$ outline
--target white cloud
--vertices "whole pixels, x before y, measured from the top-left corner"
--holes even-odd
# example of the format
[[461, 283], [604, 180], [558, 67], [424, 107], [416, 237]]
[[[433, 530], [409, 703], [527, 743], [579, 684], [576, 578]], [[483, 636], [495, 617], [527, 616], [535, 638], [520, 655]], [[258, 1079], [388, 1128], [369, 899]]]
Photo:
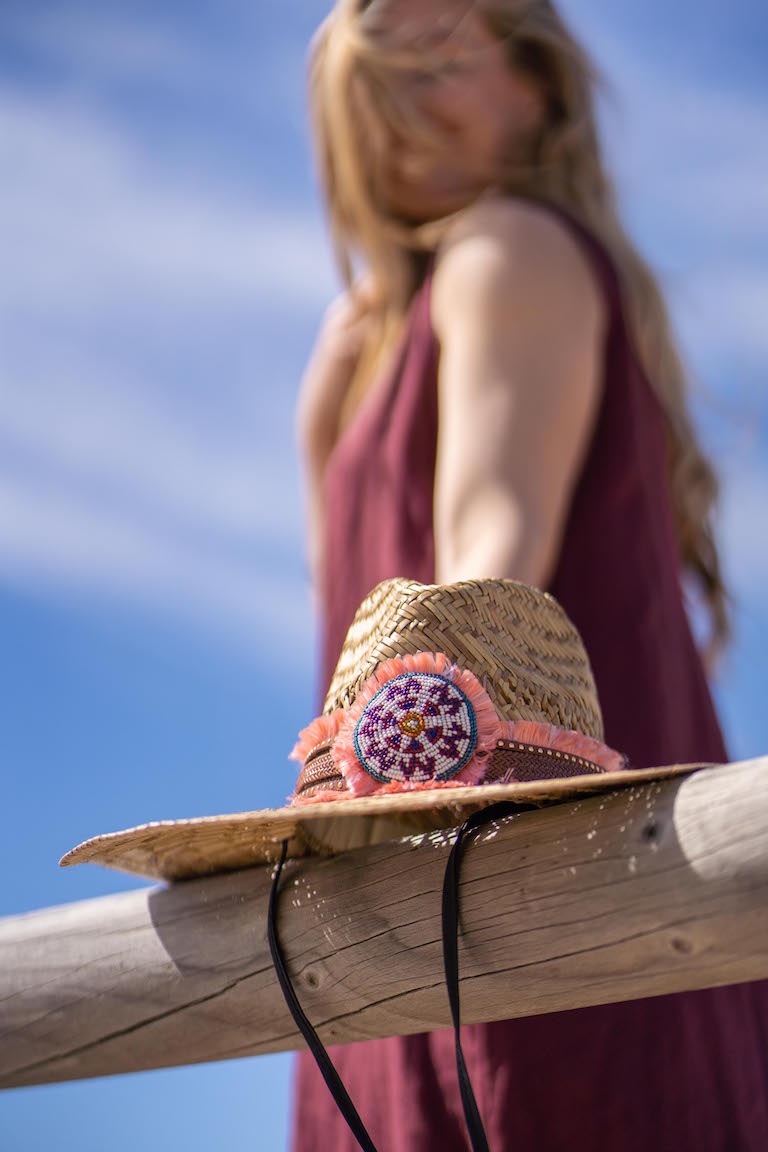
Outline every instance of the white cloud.
[[[0, 90], [0, 247], [0, 323], [6, 330], [6, 366], [0, 377], [0, 444], [8, 461], [0, 486], [0, 570], [5, 578], [132, 598], [249, 636], [270, 624], [262, 604], [300, 620], [309, 609], [302, 573], [302, 530], [295, 451], [286, 401], [298, 382], [274, 375], [275, 348], [260, 348], [259, 371], [270, 383], [244, 423], [227, 378], [210, 380], [207, 413], [183, 394], [187, 336], [228, 325], [245, 335], [254, 316], [279, 316], [308, 331], [336, 284], [318, 206], [285, 209], [276, 197], [255, 204], [231, 177], [208, 182], [151, 150], [145, 141], [75, 93], [31, 96], [7, 83]], [[661, 274], [686, 343], [701, 364], [734, 353], [768, 364], [768, 277], [764, 256], [768, 242], [768, 154], [755, 143], [768, 136], [768, 110], [742, 93], [695, 85], [599, 34], [592, 39], [619, 91], [618, 115], [608, 107], [609, 155], [635, 235]], [[80, 23], [66, 25], [66, 43], [38, 27], [33, 40], [76, 61], [90, 59], [128, 76], [166, 71], [180, 81], [190, 68], [189, 45], [180, 46], [152, 26], [135, 25], [129, 37], [114, 23], [102, 21], [74, 34]], [[727, 483], [724, 524], [726, 560], [739, 582], [761, 593], [768, 567], [768, 550], [755, 525], [768, 502], [768, 485], [744, 472]], [[140, 377], [132, 343], [150, 334], [164, 342], [163, 367]]]
[[722, 529], [723, 549], [726, 573], [739, 595], [745, 599], [764, 599], [768, 581], [768, 471], [756, 464], [750, 469], [748, 459], [724, 471], [722, 503]]
[[203, 58], [201, 53], [193, 51], [193, 41], [174, 35], [169, 27], [164, 28], [157, 19], [142, 22], [135, 11], [130, 16], [117, 10], [69, 3], [47, 10], [44, 19], [33, 20], [21, 9], [3, 14], [3, 31], [6, 42], [47, 61], [68, 62], [82, 71], [98, 72], [114, 79], [120, 77], [134, 79], [151, 74], [170, 80], [192, 79]]
[[327, 12], [322, 0], [303, 0], [299, 9], [290, 10], [279, 0], [260, 0], [259, 5], [234, 3], [216, 15], [214, 36], [206, 36], [197, 12], [189, 14], [163, 7], [94, 4], [90, 1], [66, 0], [46, 10], [45, 19], [31, 20], [23, 5], [12, 11], [0, 10], [0, 30], [7, 56], [20, 55], [55, 77], [60, 88], [102, 104], [112, 99], [123, 111], [136, 95], [139, 110], [150, 97], [161, 119], [173, 122], [176, 139], [194, 136], [200, 144], [195, 112], [217, 105], [230, 114], [244, 116], [256, 126], [266, 118], [287, 133], [304, 132], [306, 56], [311, 34]]
[[319, 309], [335, 288], [332, 264], [319, 215], [315, 210], [284, 210], [275, 203], [261, 204], [216, 187], [206, 188], [148, 156], [114, 126], [59, 98], [22, 98], [7, 87], [0, 91], [0, 133], [3, 180], [0, 186], [0, 235], [4, 265], [0, 289], [0, 308], [55, 309], [60, 319], [75, 314], [96, 320], [105, 313], [123, 307], [189, 308], [219, 311], [270, 307]]
[[728, 263], [699, 271], [683, 290], [670, 293], [681, 332], [691, 355], [704, 367], [708, 356], [715, 356], [726, 361], [730, 357], [735, 368], [746, 359], [764, 366], [763, 387], [768, 374], [768, 267], [742, 266]]
[[[215, 187], [188, 186], [180, 173], [150, 158], [113, 124], [62, 101], [24, 98], [6, 88], [0, 110], [2, 179], [0, 186], [0, 324], [7, 330], [0, 379], [0, 442], [6, 462], [0, 513], [0, 568], [7, 579], [41, 580], [49, 587], [94, 589], [186, 610], [219, 627], [239, 620], [247, 633], [273, 612], [258, 604], [263, 569], [273, 569], [268, 592], [277, 612], [293, 584], [303, 596], [303, 530], [290, 401], [298, 382], [274, 375], [275, 348], [252, 348], [254, 391], [249, 417], [213, 364], [206, 404], [185, 395], [185, 336], [191, 324], [196, 335], [223, 322], [246, 334], [255, 314], [292, 315], [298, 329], [314, 319], [334, 288], [329, 256], [316, 210], [290, 211], [277, 204], [255, 204]], [[139, 379], [132, 358], [136, 338], [166, 342], [162, 369]], [[308, 606], [292, 604], [289, 613], [299, 622]]]
[[162, 609], [163, 613], [227, 635], [251, 649], [307, 651], [312, 629], [308, 591], [299, 569], [279, 570], [264, 556], [261, 564], [238, 562], [232, 555], [172, 537], [146, 520], [89, 499], [80, 500], [38, 481], [19, 482], [0, 474], [0, 571], [4, 580], [57, 592], [88, 592]]
[[607, 133], [612, 165], [625, 198], [639, 211], [648, 203], [669, 213], [688, 239], [696, 229], [703, 249], [711, 242], [731, 244], [735, 237], [768, 238], [768, 222], [764, 210], [768, 188], [768, 151], [758, 143], [768, 137], [768, 103], [755, 92], [740, 86], [736, 75], [728, 86], [714, 79], [692, 76], [684, 67], [674, 68], [642, 53], [644, 48], [597, 25], [589, 29], [589, 40], [612, 88], [607, 103], [600, 103], [601, 125]]
[[727, 355], [729, 349], [737, 349], [739, 356], [759, 360], [768, 354], [765, 322], [768, 281], [768, 151], [757, 142], [768, 139], [768, 102], [733, 79], [728, 86], [711, 78], [702, 78], [650, 56], [647, 47], [620, 34], [620, 24], [598, 5], [574, 12], [574, 26], [580, 29], [609, 82], [608, 98], [599, 100], [600, 124], [608, 163], [630, 231], [660, 277], [687, 344], [702, 362], [708, 354]]
[[231, 547], [260, 546], [283, 555], [300, 552], [302, 529], [296, 458], [291, 439], [292, 425], [286, 424], [271, 438], [254, 424], [252, 440], [234, 425], [214, 429], [179, 409], [179, 400], [132, 385], [130, 379], [101, 380], [98, 365], [85, 361], [83, 377], [76, 379], [59, 370], [52, 380], [29, 377], [16, 381], [13, 390], [5, 388], [0, 408], [0, 444], [21, 464], [16, 477], [48, 474], [96, 500], [126, 505], [169, 530], [199, 536], [202, 541], [217, 538]]

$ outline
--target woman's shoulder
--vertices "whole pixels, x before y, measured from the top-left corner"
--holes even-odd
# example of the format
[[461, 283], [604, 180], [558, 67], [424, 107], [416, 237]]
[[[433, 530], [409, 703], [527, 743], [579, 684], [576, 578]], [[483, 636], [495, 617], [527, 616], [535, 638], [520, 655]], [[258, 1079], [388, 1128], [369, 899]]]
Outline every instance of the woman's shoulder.
[[491, 191], [486, 193], [460, 213], [445, 232], [435, 252], [431, 297], [432, 320], [437, 332], [470, 298], [491, 300], [501, 293], [512, 298], [543, 302], [571, 299], [575, 307], [594, 314], [605, 310], [604, 286], [592, 252], [588, 232], [573, 216], [551, 203]]
[[589, 229], [579, 221], [576, 212], [550, 200], [529, 198], [505, 193], [496, 189], [489, 189], [455, 216], [444, 234], [435, 254], [437, 263], [441, 262], [449, 252], [457, 247], [474, 243], [487, 249], [504, 249], [505, 255], [516, 254], [524, 256], [532, 253], [542, 259], [566, 260], [569, 255], [577, 260], [583, 249], [582, 237], [590, 237]]

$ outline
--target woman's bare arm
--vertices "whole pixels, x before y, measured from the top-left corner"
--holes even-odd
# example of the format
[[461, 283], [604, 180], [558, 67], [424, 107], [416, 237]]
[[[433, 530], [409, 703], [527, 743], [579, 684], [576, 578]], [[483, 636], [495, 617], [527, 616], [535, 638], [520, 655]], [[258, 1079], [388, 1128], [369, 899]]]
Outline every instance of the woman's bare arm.
[[353, 376], [362, 348], [373, 290], [369, 280], [359, 286], [356, 300], [346, 292], [336, 298], [327, 309], [302, 379], [295, 414], [295, 440], [302, 463], [304, 476], [305, 511], [307, 548], [306, 552], [314, 607], [318, 605], [322, 572], [321, 544], [324, 534], [325, 511], [322, 490], [323, 478], [327, 462], [338, 435], [339, 413]]
[[593, 430], [601, 393], [605, 306], [598, 283], [580, 244], [548, 210], [517, 199], [486, 199], [469, 209], [438, 251], [431, 301], [432, 322], [441, 344], [439, 379], [439, 425], [434, 501], [436, 580], [442, 582], [478, 577], [510, 577], [546, 588], [554, 572], [573, 488]]

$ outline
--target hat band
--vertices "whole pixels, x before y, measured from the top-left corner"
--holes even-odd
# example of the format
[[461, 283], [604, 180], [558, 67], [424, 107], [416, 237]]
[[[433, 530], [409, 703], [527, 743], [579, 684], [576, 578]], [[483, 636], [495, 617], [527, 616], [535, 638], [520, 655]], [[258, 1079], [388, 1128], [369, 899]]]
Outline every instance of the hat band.
[[[491, 757], [482, 780], [482, 784], [500, 784], [548, 779], [573, 777], [590, 774], [602, 774], [609, 770], [626, 766], [617, 764], [606, 767], [595, 761], [560, 748], [532, 742], [533, 736], [531, 729], [540, 728], [542, 738], [552, 739], [552, 726], [526, 722], [528, 740], [500, 739]], [[330, 742], [315, 747], [307, 758], [298, 778], [293, 803], [302, 803], [319, 794], [330, 792], [340, 793], [339, 798], [351, 796], [345, 779], [333, 757]], [[575, 736], [581, 744], [586, 738], [577, 733], [570, 734], [558, 729], [562, 743], [567, 743], [568, 736]], [[429, 781], [421, 786], [427, 788], [435, 787], [435, 781]], [[449, 779], [438, 786], [457, 786]]]
[[621, 770], [629, 766], [625, 757], [592, 736], [539, 721], [502, 719], [485, 687], [473, 672], [453, 664], [444, 652], [424, 652], [383, 660], [358, 690], [351, 706], [318, 716], [301, 734], [289, 757], [301, 763], [301, 773], [291, 804], [441, 788], [555, 778]]

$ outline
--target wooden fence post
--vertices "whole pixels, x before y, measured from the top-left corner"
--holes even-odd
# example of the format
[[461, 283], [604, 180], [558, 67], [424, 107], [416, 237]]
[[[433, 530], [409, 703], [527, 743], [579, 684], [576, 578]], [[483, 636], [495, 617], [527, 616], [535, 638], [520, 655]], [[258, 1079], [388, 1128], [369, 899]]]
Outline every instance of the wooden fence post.
[[[461, 1017], [466, 1023], [539, 1013], [768, 977], [768, 757], [522, 813], [483, 830], [467, 851], [461, 877]], [[230, 1058], [300, 1047], [301, 1041], [279, 991], [266, 944], [266, 906], [272, 870], [260, 868], [62, 906], [0, 921], [0, 1086], [9, 1087]], [[300, 1000], [326, 1044], [429, 1030], [450, 1025], [441, 954], [440, 892], [451, 834], [433, 833], [323, 859], [298, 860], [285, 867], [279, 929]]]

